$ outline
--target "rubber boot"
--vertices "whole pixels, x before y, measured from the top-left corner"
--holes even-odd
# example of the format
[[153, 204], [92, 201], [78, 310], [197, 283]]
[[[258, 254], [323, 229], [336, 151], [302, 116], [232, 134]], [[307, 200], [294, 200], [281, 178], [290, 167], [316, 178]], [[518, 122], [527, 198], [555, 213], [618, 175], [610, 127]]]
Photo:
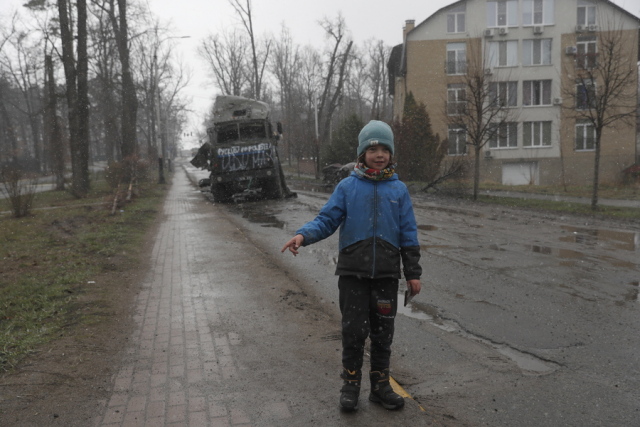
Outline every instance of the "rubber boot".
[[340, 398], [340, 405], [343, 410], [349, 412], [357, 410], [359, 394], [360, 392], [361, 380], [362, 374], [360, 370], [351, 371], [347, 369], [342, 370], [341, 377], [344, 381], [341, 391]]
[[403, 407], [405, 403], [403, 397], [394, 392], [389, 380], [389, 369], [386, 369], [378, 371], [370, 371], [371, 391], [368, 399], [373, 402], [382, 404], [383, 407], [390, 410], [399, 409]]

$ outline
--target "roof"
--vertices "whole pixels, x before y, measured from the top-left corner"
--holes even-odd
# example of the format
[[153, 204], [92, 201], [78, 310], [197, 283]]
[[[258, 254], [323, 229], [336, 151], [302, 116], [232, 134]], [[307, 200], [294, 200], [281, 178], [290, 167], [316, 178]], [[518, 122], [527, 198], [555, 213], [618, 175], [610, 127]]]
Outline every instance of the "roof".
[[[406, 34], [405, 43], [403, 43], [402, 51], [401, 64], [400, 74], [404, 75], [406, 72], [406, 38], [413, 32], [424, 25], [433, 18], [441, 13], [446, 10], [474, 0], [460, 0], [452, 3], [439, 9], [417, 25], [411, 30]], [[629, 17], [635, 20], [640, 24], [640, 18], [618, 5], [609, 0], [594, 0], [597, 2], [601, 2], [606, 3], [612, 7], [620, 11]], [[640, 59], [640, 48], [638, 54]]]
[[222, 95], [216, 97], [213, 110], [213, 122], [215, 123], [239, 120], [244, 119], [268, 119], [270, 110], [269, 105], [263, 102], [248, 98], [237, 96]]

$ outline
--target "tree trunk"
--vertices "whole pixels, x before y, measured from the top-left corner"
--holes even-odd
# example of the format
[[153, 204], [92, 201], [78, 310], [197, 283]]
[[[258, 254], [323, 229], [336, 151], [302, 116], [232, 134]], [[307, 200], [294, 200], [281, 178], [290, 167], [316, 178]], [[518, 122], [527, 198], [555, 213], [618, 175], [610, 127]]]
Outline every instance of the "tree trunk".
[[46, 83], [46, 90], [47, 98], [45, 108], [45, 119], [46, 133], [48, 136], [48, 142], [50, 157], [51, 167], [56, 179], [56, 190], [60, 191], [64, 190], [64, 150], [60, 126], [57, 116], [57, 99], [55, 91], [55, 85], [53, 63], [50, 55], [45, 55], [45, 71], [47, 76]]
[[0, 82], [0, 115], [4, 123], [4, 128], [3, 132], [5, 135], [5, 139], [8, 141], [11, 148], [10, 155], [11, 161], [17, 164], [18, 144], [18, 140], [15, 128], [12, 120], [7, 109], [4, 101], [2, 100], [6, 99], [3, 91], [2, 82]]
[[130, 66], [130, 54], [128, 41], [127, 6], [127, 0], [117, 0], [119, 16], [119, 21], [115, 17], [115, 10], [111, 9], [111, 19], [115, 31], [122, 72], [122, 131], [121, 151], [123, 159], [129, 157], [137, 153], [136, 130], [138, 101], [136, 94], [136, 90]]
[[78, 99], [78, 135], [76, 159], [78, 163], [78, 179], [74, 179], [74, 183], [83, 196], [87, 194], [90, 188], [89, 161], [89, 111], [88, 88], [88, 66], [87, 43], [87, 9], [86, 0], [76, 0], [78, 35], [77, 50], [78, 54], [77, 71]]
[[596, 129], [596, 139], [595, 150], [594, 167], [593, 184], [591, 204], [591, 210], [597, 210], [598, 200], [599, 178], [599, 170], [600, 158], [601, 146], [600, 141], [602, 129]]
[[[89, 187], [87, 162], [83, 160], [85, 151], [88, 151], [88, 141], [86, 141], [86, 123], [80, 124], [81, 120], [87, 117], [85, 112], [80, 111], [84, 101], [79, 101], [78, 84], [78, 70], [75, 66], [75, 61], [73, 53], [73, 37], [69, 22], [69, 12], [67, 0], [58, 0], [58, 7], [60, 22], [60, 30], [63, 54], [62, 59], [64, 68], [66, 84], [66, 96], [67, 100], [72, 174], [71, 192], [77, 198], [85, 197]], [[78, 5], [78, 26], [79, 30], [78, 41], [79, 56], [83, 56], [86, 62], [86, 4], [83, 0], [79, 0]], [[85, 39], [82, 43], [84, 47], [84, 53], [81, 49], [80, 31]], [[81, 65], [79, 57], [78, 68], [83, 69], [86, 75], [86, 66]], [[82, 3], [85, 7], [85, 11], [81, 13]], [[86, 89], [86, 81], [83, 88]], [[79, 29], [84, 26], [84, 30]], [[83, 79], [87, 80], [85, 75]], [[86, 93], [82, 97], [86, 97]]]
[[474, 172], [473, 195], [473, 201], [477, 200], [478, 196], [479, 189], [480, 169], [480, 146], [474, 145], [475, 152], [474, 165]]

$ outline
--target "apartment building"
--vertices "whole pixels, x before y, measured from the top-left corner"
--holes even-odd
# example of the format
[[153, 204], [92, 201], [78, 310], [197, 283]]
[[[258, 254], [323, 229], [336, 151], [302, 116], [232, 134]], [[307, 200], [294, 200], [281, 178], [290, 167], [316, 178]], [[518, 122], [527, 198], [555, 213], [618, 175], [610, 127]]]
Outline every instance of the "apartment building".
[[[401, 117], [405, 96], [411, 91], [417, 101], [426, 104], [434, 131], [447, 140], [449, 156], [469, 156], [475, 154], [466, 141], [465, 130], [451, 124], [450, 116], [464, 111], [469, 93], [465, 83], [472, 61], [481, 62], [488, 90], [513, 119], [501, 125], [504, 129], [485, 144], [481, 154], [481, 179], [512, 185], [530, 184], [551, 185], [565, 183], [569, 185], [589, 185], [593, 180], [595, 152], [595, 128], [576, 113], [586, 108], [585, 100], [605, 82], [594, 80], [585, 85], [584, 73], [596, 67], [602, 58], [603, 37], [614, 33], [618, 36], [627, 68], [630, 63], [632, 72], [625, 84], [625, 94], [632, 97], [635, 106], [638, 101], [638, 35], [640, 19], [607, 0], [463, 0], [444, 7], [419, 24], [409, 20], [404, 27], [404, 44], [394, 47], [389, 64], [391, 94], [394, 98], [394, 117]], [[600, 183], [620, 182], [622, 171], [638, 161], [635, 116], [605, 128], [602, 134], [600, 148]]]

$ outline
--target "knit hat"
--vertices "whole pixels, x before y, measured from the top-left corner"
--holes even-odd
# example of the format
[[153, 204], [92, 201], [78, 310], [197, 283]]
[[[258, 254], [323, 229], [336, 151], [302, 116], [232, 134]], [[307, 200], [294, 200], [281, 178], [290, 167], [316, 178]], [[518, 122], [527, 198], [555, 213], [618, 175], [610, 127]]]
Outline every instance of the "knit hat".
[[359, 143], [357, 150], [357, 156], [359, 157], [371, 146], [379, 144], [385, 145], [393, 156], [394, 152], [394, 136], [391, 127], [387, 124], [381, 121], [371, 120], [360, 132], [358, 137]]

